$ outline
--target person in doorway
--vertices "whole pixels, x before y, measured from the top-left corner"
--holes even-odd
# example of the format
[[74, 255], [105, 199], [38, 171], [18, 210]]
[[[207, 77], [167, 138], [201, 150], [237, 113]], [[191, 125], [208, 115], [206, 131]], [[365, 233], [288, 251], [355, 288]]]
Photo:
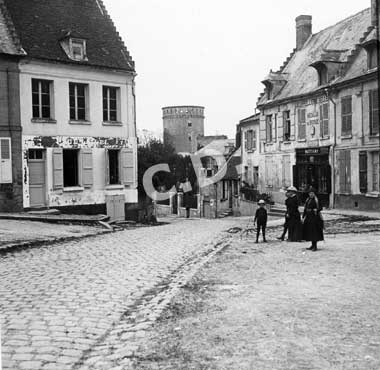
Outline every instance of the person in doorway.
[[254, 220], [254, 224], [257, 224], [257, 228], [256, 241], [257, 244], [259, 240], [260, 230], [261, 229], [263, 237], [263, 242], [266, 243], [266, 235], [265, 235], [268, 216], [267, 215], [267, 211], [265, 207], [265, 201], [261, 199], [258, 203], [259, 206], [256, 211]]
[[322, 208], [316, 194], [315, 188], [311, 187], [308, 190], [308, 197], [306, 201], [303, 216], [303, 239], [307, 241], [311, 241], [312, 245], [306, 250], [317, 251], [317, 242], [324, 240], [323, 229], [323, 222], [322, 218], [321, 213]]

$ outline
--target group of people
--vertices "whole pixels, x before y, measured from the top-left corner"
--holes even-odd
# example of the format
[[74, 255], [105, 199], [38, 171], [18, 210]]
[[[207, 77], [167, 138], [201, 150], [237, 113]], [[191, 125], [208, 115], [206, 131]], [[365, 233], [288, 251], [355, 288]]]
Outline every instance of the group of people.
[[[282, 234], [278, 239], [282, 241], [285, 240], [286, 233], [288, 233], [288, 241], [292, 242], [309, 241], [311, 242], [311, 246], [306, 249], [313, 251], [317, 251], [317, 242], [324, 240], [323, 229], [323, 220], [321, 212], [322, 207], [316, 195], [316, 191], [312, 186], [308, 190], [308, 197], [306, 201], [302, 215], [299, 211], [299, 203], [297, 195], [298, 191], [293, 185], [286, 190], [286, 202], [285, 200], [286, 209], [284, 229]], [[258, 243], [261, 230], [264, 242], [266, 242], [266, 238], [265, 231], [268, 217], [264, 199], [258, 202], [259, 206], [255, 213], [254, 223], [257, 224], [256, 243]]]

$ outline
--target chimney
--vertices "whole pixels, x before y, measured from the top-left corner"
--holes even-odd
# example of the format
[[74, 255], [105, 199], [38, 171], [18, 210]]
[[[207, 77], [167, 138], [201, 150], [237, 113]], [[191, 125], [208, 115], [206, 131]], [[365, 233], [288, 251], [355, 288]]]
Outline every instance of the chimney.
[[[312, 16], [308, 15], [301, 15], [296, 18], [296, 49], [300, 51], [308, 39], [312, 34]], [[377, 0], [372, 0], [375, 1]]]
[[379, 15], [380, 11], [379, 0], [371, 0], [371, 22], [372, 26], [377, 27], [379, 27]]

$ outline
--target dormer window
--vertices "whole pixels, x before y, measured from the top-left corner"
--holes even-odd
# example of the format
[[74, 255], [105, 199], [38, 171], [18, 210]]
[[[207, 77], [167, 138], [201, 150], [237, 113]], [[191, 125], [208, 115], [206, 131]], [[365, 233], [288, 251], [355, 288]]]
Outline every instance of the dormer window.
[[80, 61], [86, 60], [86, 42], [85, 40], [77, 39], [70, 39], [70, 46], [72, 59]]
[[321, 62], [317, 62], [310, 65], [317, 71], [318, 75], [318, 85], [321, 86], [326, 84], [329, 82], [328, 75], [328, 69], [325, 63]]
[[70, 32], [63, 37], [60, 41], [61, 46], [68, 58], [75, 61], [79, 61], [79, 62], [88, 60], [87, 56], [86, 47], [86, 40], [77, 36], [76, 37]]
[[378, 48], [376, 44], [377, 43], [375, 43], [368, 45], [366, 48], [368, 60], [368, 70], [374, 69], [374, 68], [378, 67]]

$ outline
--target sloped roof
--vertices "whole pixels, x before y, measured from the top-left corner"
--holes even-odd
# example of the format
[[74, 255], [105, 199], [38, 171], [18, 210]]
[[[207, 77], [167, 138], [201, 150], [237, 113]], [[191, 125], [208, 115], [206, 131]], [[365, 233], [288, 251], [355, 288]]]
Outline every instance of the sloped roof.
[[207, 153], [207, 151], [216, 153], [220, 154], [224, 156], [229, 156], [232, 152], [234, 149], [235, 144], [235, 140], [233, 139], [215, 139], [209, 143], [199, 150], [198, 149], [197, 153]]
[[[22, 47], [29, 57], [69, 63], [82, 64], [130, 71], [134, 71], [134, 63], [118, 33], [101, 0], [0, 0], [9, 15], [11, 23], [3, 17], [3, 21], [9, 27], [14, 26], [16, 36], [20, 41]], [[70, 59], [60, 45], [60, 40], [69, 33], [86, 40], [88, 61], [75, 62]], [[4, 47], [0, 51], [5, 52], [10, 51]], [[0, 30], [2, 20], [0, 15]]]
[[[319, 61], [330, 61], [336, 63], [348, 63], [352, 62], [352, 55], [355, 51], [357, 47], [371, 30], [371, 9], [368, 8], [346, 19], [311, 36], [302, 49], [294, 51], [291, 57], [281, 69], [281, 73], [285, 75], [287, 82], [284, 86], [273, 99], [274, 101], [288, 98], [294, 96], [306, 94], [318, 90], [318, 75], [316, 70], [309, 65]], [[258, 105], [269, 103], [267, 96], [263, 94], [259, 99]], [[333, 83], [339, 82], [344, 79], [344, 75], [337, 78]]]
[[243, 119], [239, 121], [240, 126], [241, 125], [248, 124], [253, 124], [257, 121], [259, 121], [260, 117], [260, 113], [257, 113], [253, 115]]

